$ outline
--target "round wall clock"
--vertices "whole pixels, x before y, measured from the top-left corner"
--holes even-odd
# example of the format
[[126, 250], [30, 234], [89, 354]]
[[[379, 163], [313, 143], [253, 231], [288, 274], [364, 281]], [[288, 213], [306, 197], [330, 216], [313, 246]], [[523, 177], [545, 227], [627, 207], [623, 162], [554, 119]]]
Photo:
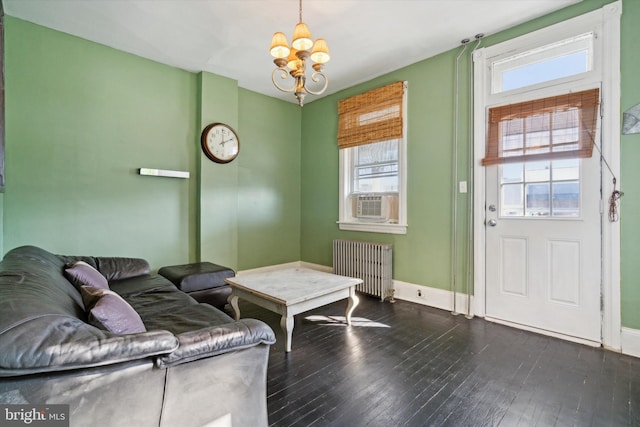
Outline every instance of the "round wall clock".
[[218, 163], [226, 163], [230, 162], [236, 158], [239, 152], [240, 146], [240, 142], [236, 133], [230, 126], [220, 123], [214, 123], [206, 126], [203, 131], [201, 137], [201, 144], [204, 154], [211, 160]]

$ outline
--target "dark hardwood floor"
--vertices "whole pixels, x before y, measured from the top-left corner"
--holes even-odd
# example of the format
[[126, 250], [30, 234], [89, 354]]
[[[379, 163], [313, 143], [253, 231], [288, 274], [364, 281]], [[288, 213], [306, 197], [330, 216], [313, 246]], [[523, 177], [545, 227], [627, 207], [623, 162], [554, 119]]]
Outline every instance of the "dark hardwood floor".
[[291, 353], [285, 354], [279, 316], [249, 303], [241, 303], [242, 316], [262, 319], [274, 329], [278, 340], [270, 352], [267, 384], [269, 423], [274, 426], [617, 426], [640, 426], [640, 359], [543, 336], [484, 321], [452, 315], [448, 312], [402, 301], [393, 304], [360, 294], [360, 304], [354, 313], [354, 325], [347, 327], [338, 321], [343, 319], [346, 300], [296, 316]]

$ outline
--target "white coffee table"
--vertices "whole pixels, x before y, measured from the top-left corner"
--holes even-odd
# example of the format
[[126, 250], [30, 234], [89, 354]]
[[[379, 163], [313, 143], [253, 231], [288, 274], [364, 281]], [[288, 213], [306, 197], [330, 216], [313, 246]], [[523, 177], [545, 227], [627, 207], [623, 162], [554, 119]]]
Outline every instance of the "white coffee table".
[[241, 298], [281, 315], [281, 326], [285, 334], [286, 353], [291, 351], [292, 334], [294, 326], [294, 315], [340, 300], [349, 298], [345, 316], [347, 324], [351, 325], [351, 315], [359, 301], [355, 293], [356, 285], [361, 284], [363, 280], [304, 268], [285, 268], [276, 270], [251, 273], [244, 273], [224, 280], [231, 286], [231, 294], [227, 300], [233, 309], [236, 321], [241, 317], [237, 299]]

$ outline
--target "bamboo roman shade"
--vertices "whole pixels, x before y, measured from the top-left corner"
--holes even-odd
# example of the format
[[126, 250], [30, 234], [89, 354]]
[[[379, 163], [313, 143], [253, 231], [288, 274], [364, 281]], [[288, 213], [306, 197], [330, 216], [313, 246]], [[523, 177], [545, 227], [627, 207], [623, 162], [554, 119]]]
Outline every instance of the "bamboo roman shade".
[[516, 162], [591, 157], [597, 125], [599, 100], [599, 88], [503, 106], [490, 108], [488, 116], [488, 134], [485, 157], [482, 161], [482, 166]]
[[339, 101], [338, 106], [339, 119], [338, 134], [338, 145], [340, 149], [389, 140], [403, 138], [403, 105], [404, 83], [401, 81]]

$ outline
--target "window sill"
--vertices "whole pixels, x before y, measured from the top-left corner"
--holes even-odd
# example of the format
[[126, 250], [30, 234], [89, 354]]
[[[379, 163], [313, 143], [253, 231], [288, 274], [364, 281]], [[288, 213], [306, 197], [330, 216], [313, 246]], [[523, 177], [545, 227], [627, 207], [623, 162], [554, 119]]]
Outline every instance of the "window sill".
[[407, 225], [393, 224], [373, 223], [357, 222], [342, 222], [338, 221], [340, 231], [341, 230], [355, 231], [372, 232], [378, 233], [397, 234], [407, 234]]

